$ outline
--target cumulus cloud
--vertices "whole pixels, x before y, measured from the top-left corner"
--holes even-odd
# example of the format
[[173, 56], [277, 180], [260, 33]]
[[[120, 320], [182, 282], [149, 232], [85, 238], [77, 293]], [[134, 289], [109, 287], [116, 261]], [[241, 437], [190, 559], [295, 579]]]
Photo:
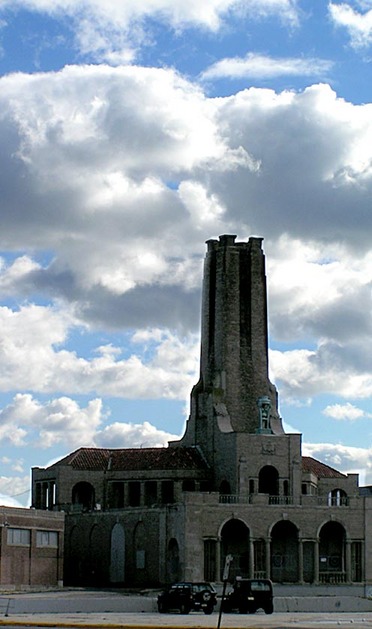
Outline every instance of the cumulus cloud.
[[[345, 28], [349, 35], [351, 44], [354, 48], [361, 48], [369, 46], [372, 42], [372, 9], [362, 12], [352, 7], [350, 3], [337, 3], [329, 2], [329, 11], [331, 18], [336, 26]], [[364, 5], [361, 1], [359, 4], [362, 9]]]
[[113, 423], [107, 426], [96, 434], [95, 439], [95, 444], [100, 447], [112, 448], [120, 447], [124, 448], [129, 447], [131, 448], [136, 447], [162, 447], [167, 446], [169, 441], [179, 439], [181, 435], [175, 435], [168, 432], [157, 429], [150, 423], [145, 421], [142, 424], [118, 422]]
[[[47, 393], [57, 390], [69, 393], [81, 394], [95, 392], [101, 395], [108, 395], [120, 397], [149, 399], [158, 398], [184, 399], [194, 380], [198, 364], [198, 348], [197, 339], [193, 334], [181, 339], [168, 332], [148, 333], [144, 342], [152, 346], [146, 359], [139, 332], [133, 336], [133, 353], [127, 358], [121, 358], [121, 350], [110, 345], [97, 348], [96, 355], [90, 359], [77, 356], [75, 352], [57, 347], [66, 340], [68, 329], [68, 317], [47, 307], [31, 305], [14, 312], [6, 307], [0, 308], [0, 389], [4, 391], [14, 390], [15, 382], [18, 390], [30, 390]], [[22, 442], [23, 434], [15, 431], [11, 437], [18, 443]]]
[[320, 77], [324, 78], [332, 67], [332, 61], [313, 58], [288, 58], [272, 57], [258, 53], [250, 52], [244, 58], [238, 57], [222, 59], [213, 64], [201, 74], [201, 79], [206, 80], [217, 79], [226, 77], [231, 79], [252, 78], [262, 80], [280, 76], [303, 76]]
[[[4, 445], [9, 444], [16, 447], [29, 446], [47, 449], [58, 444], [71, 449], [84, 446], [111, 447], [159, 447], [167, 445], [168, 441], [180, 437], [158, 429], [149, 422], [137, 423], [119, 422], [109, 423], [109, 418], [103, 409], [102, 399], [90, 400], [85, 407], [81, 406], [74, 400], [67, 397], [55, 398], [43, 403], [29, 394], [16, 394], [12, 402], [0, 411], [0, 443]], [[11, 465], [12, 470], [19, 473], [23, 471], [23, 461], [1, 460], [4, 465]], [[0, 492], [3, 487], [0, 481]], [[106, 425], [102, 425], [105, 419]]]
[[323, 414], [334, 419], [341, 420], [345, 420], [354, 421], [363, 418], [368, 418], [372, 417], [372, 413], [367, 413], [363, 410], [348, 402], [345, 404], [337, 404], [329, 405], [323, 410]]
[[24, 507], [24, 503], [29, 502], [30, 494], [30, 479], [29, 475], [25, 476], [10, 476], [0, 475], [0, 506], [20, 507]]
[[[326, 85], [315, 85], [299, 93], [250, 88], [227, 98], [214, 99], [172, 70], [131, 67], [68, 67], [57, 73], [9, 76], [0, 78], [0, 130], [3, 140], [0, 153], [2, 248], [20, 252], [0, 265], [0, 291], [2, 296], [41, 302], [1, 310], [0, 387], [51, 393], [56, 389], [67, 395], [78, 392], [125, 397], [166, 397], [184, 399], [195, 380], [204, 240], [230, 232], [246, 237], [252, 232], [265, 236], [270, 292], [270, 327], [273, 338], [285, 342], [298, 341], [302, 349], [272, 352], [272, 371], [286, 398], [307, 397], [329, 390], [350, 399], [370, 395], [371, 379], [366, 341], [371, 335], [370, 251], [372, 174], [372, 128], [371, 105], [353, 105], [340, 98]], [[89, 334], [100, 328], [122, 330], [168, 330], [146, 359], [139, 344], [128, 357], [107, 350], [87, 359], [67, 349], [69, 335], [80, 326]], [[169, 362], [169, 342], [174, 344], [179, 361]], [[192, 368], [184, 356], [192, 356]]]
[[298, 24], [298, 15], [297, 0], [250, 0], [242, 4], [240, 0], [191, 0], [186, 3], [182, 0], [101, 0], [2, 0], [0, 10], [5, 11], [11, 7], [13, 14], [17, 10], [23, 9], [67, 20], [75, 36], [75, 45], [81, 54], [99, 61], [105, 61], [116, 65], [131, 62], [135, 57], [139, 47], [151, 44], [151, 20], [155, 19], [177, 32], [190, 28], [197, 28], [217, 33], [229, 18], [243, 13], [254, 19], [276, 16], [284, 23], [292, 26]]
[[321, 443], [317, 444], [304, 442], [302, 450], [304, 456], [311, 456], [344, 473], [348, 473], [359, 474], [359, 479], [360, 485], [365, 485], [372, 484], [372, 450], [368, 448], [355, 447], [329, 443]]

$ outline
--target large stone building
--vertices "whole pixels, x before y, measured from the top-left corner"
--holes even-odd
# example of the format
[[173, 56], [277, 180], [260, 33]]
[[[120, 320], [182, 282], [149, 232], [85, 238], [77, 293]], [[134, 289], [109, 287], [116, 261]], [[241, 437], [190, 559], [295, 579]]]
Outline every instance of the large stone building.
[[250, 238], [248, 242], [236, 242], [236, 236], [226, 235], [208, 242], [203, 290], [200, 377], [191, 394], [191, 409], [184, 436], [166, 448], [112, 449], [81, 448], [46, 469], [33, 468], [33, 507], [66, 511], [65, 584], [129, 584], [133, 586], [169, 582], [179, 579], [220, 581], [226, 555], [231, 553], [233, 560], [230, 575], [270, 577], [275, 583], [360, 584], [372, 582], [371, 545], [368, 545], [372, 499], [360, 492], [357, 475], [342, 473], [312, 458], [301, 456], [301, 434], [285, 434], [278, 410], [277, 391], [268, 376], [268, 343], [265, 263], [261, 238]]

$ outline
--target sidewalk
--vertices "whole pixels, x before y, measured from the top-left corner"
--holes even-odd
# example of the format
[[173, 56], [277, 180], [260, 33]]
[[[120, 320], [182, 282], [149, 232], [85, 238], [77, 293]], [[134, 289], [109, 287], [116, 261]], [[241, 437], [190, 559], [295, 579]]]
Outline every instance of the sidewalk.
[[[0, 617], [0, 626], [47, 627], [66, 627], [100, 629], [161, 629], [165, 628], [186, 629], [190, 627], [204, 629], [216, 629], [218, 622], [218, 612], [208, 616], [198, 613], [192, 613], [188, 615], [173, 614], [131, 613], [109, 613], [45, 614], [19, 614]], [[232, 629], [285, 629], [314, 629], [335, 628], [352, 626], [352, 629], [372, 629], [372, 613], [275, 613], [269, 616], [259, 612], [253, 615], [223, 614], [221, 621], [221, 629], [227, 628]]]

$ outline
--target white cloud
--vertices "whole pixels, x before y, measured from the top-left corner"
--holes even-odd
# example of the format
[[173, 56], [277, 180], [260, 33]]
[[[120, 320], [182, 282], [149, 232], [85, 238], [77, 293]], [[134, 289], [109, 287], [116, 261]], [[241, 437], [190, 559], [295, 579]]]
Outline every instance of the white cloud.
[[302, 452], [304, 456], [311, 456], [340, 471], [346, 474], [347, 473], [359, 474], [359, 485], [365, 485], [372, 484], [372, 450], [368, 448], [355, 447], [338, 444], [328, 443], [322, 443], [316, 444], [303, 442]]
[[[110, 395], [134, 399], [138, 397], [145, 399], [160, 398], [185, 399], [194, 381], [198, 365], [198, 345], [197, 338], [191, 335], [181, 339], [165, 331], [159, 333], [158, 339], [151, 338], [151, 352], [148, 357], [142, 358], [143, 349], [139, 343], [140, 335], [132, 337], [138, 352], [122, 360], [120, 354], [120, 349], [112, 346], [99, 348], [98, 355], [90, 359], [77, 356], [75, 352], [57, 348], [67, 339], [69, 318], [46, 307], [30, 305], [14, 312], [8, 308], [0, 308], [0, 390], [14, 390], [15, 381], [19, 390], [30, 390], [47, 393], [57, 390], [67, 393], [83, 394], [95, 391], [102, 395]], [[15, 430], [11, 434], [11, 440], [21, 444], [24, 434]], [[24, 411], [22, 403], [17, 409], [18, 414]], [[31, 410], [28, 404], [25, 412], [29, 415]], [[29, 401], [27, 397], [19, 400]]]
[[9, 442], [13, 445], [20, 446], [31, 444], [40, 448], [47, 448], [61, 442], [72, 447], [80, 445], [91, 445], [96, 431], [102, 420], [102, 400], [91, 400], [85, 408], [80, 408], [77, 402], [69, 398], [65, 397], [51, 400], [43, 404], [28, 394], [18, 394], [14, 397], [13, 402], [0, 411], [0, 442], [5, 443]]
[[1, 7], [4, 10], [10, 6], [13, 11], [24, 9], [34, 11], [57, 18], [69, 19], [76, 38], [75, 43], [81, 54], [89, 56], [96, 60], [116, 64], [131, 62], [136, 56], [138, 48], [151, 42], [151, 31], [150, 20], [155, 19], [177, 32], [190, 28], [197, 28], [217, 33], [231, 16], [246, 14], [251, 18], [265, 18], [275, 15], [285, 24], [297, 25], [298, 19], [297, 0], [249, 0], [243, 3], [239, 0], [190, 0], [186, 2], [182, 0], [122, 0], [2, 0]]
[[363, 13], [355, 9], [349, 3], [344, 3], [336, 4], [330, 1], [329, 6], [330, 15], [336, 26], [343, 27], [347, 30], [353, 47], [358, 48], [369, 46], [372, 42], [372, 9], [368, 10]]
[[[372, 175], [372, 105], [355, 106], [340, 98], [327, 85], [314, 85], [301, 93], [251, 89], [226, 98], [211, 98], [172, 70], [131, 67], [115, 68], [91, 66], [65, 68], [62, 72], [27, 76], [21, 74], [0, 78], [0, 130], [3, 139], [0, 168], [2, 230], [0, 240], [4, 248], [20, 251], [19, 257], [0, 268], [1, 295], [54, 303], [53, 307], [23, 305], [19, 310], [1, 309], [0, 389], [7, 390], [17, 382], [17, 391], [84, 393], [128, 397], [185, 399], [195, 379], [198, 352], [195, 332], [199, 327], [201, 269], [204, 241], [226, 231], [246, 238], [251, 232], [265, 236], [270, 294], [270, 330], [276, 341], [298, 342], [300, 350], [273, 352], [272, 369], [287, 398], [306, 398], [328, 390], [350, 399], [370, 395], [371, 381], [367, 342], [371, 335], [370, 250]], [[161, 329], [165, 334], [148, 356], [140, 345], [123, 358], [116, 347], [88, 359], [68, 350], [68, 338], [79, 324], [91, 335], [98, 328], [129, 330]], [[43, 264], [36, 257], [46, 249], [54, 258]], [[177, 360], [170, 360], [168, 345], [174, 343]], [[21, 443], [23, 435], [13, 434]]]
[[157, 447], [162, 447], [167, 446], [169, 441], [179, 439], [181, 435], [176, 435], [157, 429], [150, 423], [145, 421], [141, 424], [118, 422], [106, 426], [103, 430], [98, 432], [95, 437], [95, 444], [100, 447], [120, 447], [124, 448]]
[[250, 52], [244, 58], [238, 57], [222, 59], [213, 64], [201, 74], [201, 79], [208, 80], [227, 77], [232, 79], [251, 78], [263, 80], [281, 76], [299, 76], [324, 77], [329, 71], [333, 65], [331, 61], [313, 58], [289, 58], [271, 57], [257, 53]]
[[21, 477], [11, 476], [1, 476], [0, 477], [0, 506], [23, 507], [25, 502], [29, 502], [30, 494], [30, 479], [29, 475]]
[[[104, 413], [101, 399], [90, 400], [85, 407], [80, 406], [76, 401], [66, 397], [55, 398], [43, 403], [29, 394], [17, 394], [11, 403], [0, 411], [0, 442], [18, 447], [23, 446], [29, 446], [46, 449], [57, 444], [70, 448], [75, 448], [85, 446], [116, 447], [158, 447], [166, 445], [168, 441], [180, 437], [158, 429], [149, 422], [137, 423], [119, 422], [109, 423], [108, 415]], [[23, 461], [19, 459], [12, 462], [12, 471], [23, 472]], [[9, 461], [1, 461], [9, 466]], [[0, 491], [3, 489], [0, 481]], [[104, 420], [107, 424], [102, 427]], [[19, 434], [20, 438], [14, 437]]]
[[341, 420], [349, 420], [354, 421], [363, 418], [368, 417], [372, 417], [372, 414], [364, 412], [366, 411], [357, 407], [348, 402], [349, 403], [343, 404], [337, 404], [329, 405], [321, 412], [325, 415], [334, 419]]

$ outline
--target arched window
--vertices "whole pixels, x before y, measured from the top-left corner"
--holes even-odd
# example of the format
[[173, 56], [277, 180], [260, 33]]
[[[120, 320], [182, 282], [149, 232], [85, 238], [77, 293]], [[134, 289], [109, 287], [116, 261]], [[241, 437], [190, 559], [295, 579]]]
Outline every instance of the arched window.
[[93, 510], [95, 503], [95, 494], [94, 487], [88, 482], [83, 481], [78, 483], [73, 487], [72, 492], [72, 503], [75, 505], [80, 505], [82, 509], [86, 511]]
[[273, 496], [279, 495], [279, 475], [277, 470], [274, 466], [267, 465], [262, 468], [259, 473], [259, 480], [258, 489], [259, 493], [264, 493]]
[[224, 480], [220, 483], [219, 492], [222, 495], [227, 495], [231, 494], [231, 492], [230, 483], [226, 480]]
[[337, 488], [329, 492], [327, 500], [328, 506], [345, 506], [348, 504], [348, 500], [347, 495], [345, 491]]

